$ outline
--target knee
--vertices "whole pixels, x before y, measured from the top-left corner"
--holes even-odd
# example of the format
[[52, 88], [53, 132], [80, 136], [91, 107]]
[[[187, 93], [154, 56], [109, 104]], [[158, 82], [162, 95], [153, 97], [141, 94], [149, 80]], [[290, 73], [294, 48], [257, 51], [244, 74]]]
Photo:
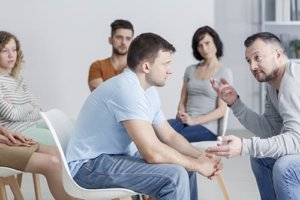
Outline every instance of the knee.
[[258, 158], [250, 157], [250, 161], [252, 170], [255, 171], [256, 171], [256, 170], [260, 164], [259, 163], [259, 159]]
[[50, 155], [48, 159], [48, 167], [49, 165], [48, 170], [49, 170], [53, 172], [60, 172], [61, 166], [61, 162], [58, 156], [54, 155]]
[[299, 182], [300, 178], [296, 176], [299, 174], [300, 166], [300, 162], [295, 162], [295, 160], [293, 159], [289, 159], [292, 157], [288, 156], [283, 156], [276, 161], [274, 166], [273, 169], [273, 178], [275, 183], [278, 182], [284, 181], [285, 182]]
[[185, 199], [189, 198], [189, 179], [188, 172], [182, 166], [174, 164], [163, 164], [165, 165], [161, 165], [160, 172], [157, 177], [158, 178], [155, 185], [155, 190], [152, 195], [156, 198], [161, 200], [163, 196], [165, 199], [168, 195], [168, 199]]
[[179, 165], [173, 165], [170, 170], [169, 173], [170, 171], [170, 176], [169, 176], [172, 181], [173, 182], [175, 186], [183, 185], [187, 184], [188, 186], [189, 182], [189, 178], [188, 173], [185, 168]]
[[171, 126], [175, 126], [176, 125], [178, 120], [174, 119], [169, 119], [167, 120], [168, 122]]

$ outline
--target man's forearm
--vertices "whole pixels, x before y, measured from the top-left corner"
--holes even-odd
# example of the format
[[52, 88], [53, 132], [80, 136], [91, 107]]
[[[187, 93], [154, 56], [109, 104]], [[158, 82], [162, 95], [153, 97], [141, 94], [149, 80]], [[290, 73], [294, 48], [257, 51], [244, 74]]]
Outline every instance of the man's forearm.
[[177, 133], [175, 135], [174, 133], [168, 142], [166, 142], [166, 144], [175, 149], [182, 154], [190, 157], [197, 158], [203, 155], [203, 152], [201, 152], [187, 141], [183, 136]]

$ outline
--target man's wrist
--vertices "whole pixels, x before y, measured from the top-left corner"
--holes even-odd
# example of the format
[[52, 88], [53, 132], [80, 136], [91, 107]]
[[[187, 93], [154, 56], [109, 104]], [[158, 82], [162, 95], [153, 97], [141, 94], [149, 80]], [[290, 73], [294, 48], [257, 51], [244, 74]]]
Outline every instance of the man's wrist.
[[228, 107], [230, 107], [240, 98], [238, 94], [237, 97], [235, 101], [230, 105], [231, 104], [227, 104]]

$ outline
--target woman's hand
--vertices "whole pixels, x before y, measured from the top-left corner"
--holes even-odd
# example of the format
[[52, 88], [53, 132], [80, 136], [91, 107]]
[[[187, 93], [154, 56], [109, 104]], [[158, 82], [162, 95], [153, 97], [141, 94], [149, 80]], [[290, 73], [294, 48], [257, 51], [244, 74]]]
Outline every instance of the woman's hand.
[[18, 133], [13, 132], [2, 128], [0, 134], [0, 143], [3, 143], [9, 146], [30, 146], [37, 143], [35, 141], [29, 138], [25, 137], [22, 135]]
[[181, 113], [180, 118], [181, 121], [185, 124], [189, 125], [190, 126], [195, 125], [198, 123], [194, 120], [196, 119], [191, 118], [187, 113]]

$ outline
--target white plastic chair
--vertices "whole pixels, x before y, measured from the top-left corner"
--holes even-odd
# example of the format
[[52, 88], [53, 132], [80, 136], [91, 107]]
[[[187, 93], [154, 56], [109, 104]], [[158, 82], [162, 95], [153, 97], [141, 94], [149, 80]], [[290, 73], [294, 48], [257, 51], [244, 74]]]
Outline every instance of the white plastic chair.
[[[217, 136], [224, 136], [226, 133], [227, 128], [228, 124], [228, 120], [230, 109], [228, 108], [227, 107], [223, 118], [219, 119], [218, 124], [218, 132]], [[217, 146], [217, 144], [222, 143], [219, 141], [204, 141], [200, 142], [196, 142], [192, 143], [196, 148], [201, 150], [205, 150], [209, 147], [213, 146]]]
[[[0, 199], [2, 200], [6, 200], [7, 198], [7, 194], [5, 189], [5, 185], [9, 185], [14, 196], [15, 200], [24, 200], [21, 190], [20, 191], [22, 176], [23, 172], [12, 168], [4, 167], [0, 167]], [[39, 178], [38, 174], [34, 173], [32, 173], [34, 185], [35, 194], [36, 200], [42, 200], [41, 193]], [[18, 177], [15, 176], [17, 175]]]
[[[227, 107], [223, 118], [219, 119], [218, 124], [218, 136], [224, 136], [226, 132], [228, 124], [228, 120], [229, 116], [230, 108]], [[209, 147], [213, 146], [217, 146], [217, 144], [222, 143], [219, 141], [201, 141], [203, 142], [198, 142], [192, 143], [197, 149], [204, 150], [204, 151]], [[222, 175], [220, 175], [216, 177], [217, 180], [223, 193], [225, 200], [230, 200], [230, 197], [229, 192], [225, 184], [225, 183], [224, 179]]]
[[10, 168], [4, 167], [0, 167], [0, 199], [3, 200], [7, 200], [7, 194], [5, 189], [5, 185], [9, 185], [14, 196], [16, 200], [22, 200], [24, 199], [22, 194], [18, 183], [15, 175], [20, 174], [23, 172], [21, 171]]
[[68, 116], [60, 110], [54, 109], [45, 113], [43, 112], [39, 113], [44, 120], [52, 134], [52, 135], [57, 146], [61, 157], [62, 168], [63, 182], [64, 187], [67, 193], [72, 196], [77, 198], [91, 200], [105, 200], [130, 196], [137, 194], [133, 191], [127, 189], [121, 188], [94, 189], [87, 189], [80, 186], [74, 181], [72, 177], [65, 157], [65, 153], [68, 142], [70, 138], [70, 134], [73, 127], [72, 122]]

